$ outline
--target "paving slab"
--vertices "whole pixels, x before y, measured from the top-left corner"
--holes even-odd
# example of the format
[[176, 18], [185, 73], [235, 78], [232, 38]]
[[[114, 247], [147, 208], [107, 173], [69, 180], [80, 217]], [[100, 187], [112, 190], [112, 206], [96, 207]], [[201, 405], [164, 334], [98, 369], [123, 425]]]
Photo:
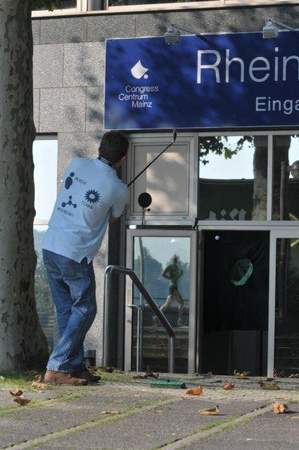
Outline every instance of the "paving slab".
[[[185, 390], [169, 389], [154, 389], [145, 383], [132, 383], [102, 382], [97, 385], [81, 387], [70, 387], [56, 386], [44, 392], [25, 392], [26, 397], [43, 401], [30, 404], [27, 408], [15, 406], [13, 410], [5, 411], [4, 405], [13, 403], [8, 390], [0, 391], [0, 448], [8, 450], [12, 445], [14, 449], [33, 448], [42, 450], [59, 449], [92, 449], [145, 450], [175, 445], [181, 440], [202, 430], [215, 429], [222, 424], [226, 424], [253, 411], [261, 411], [260, 408], [277, 400], [281, 400], [288, 403], [293, 399], [295, 411], [299, 403], [299, 391], [288, 390], [270, 391], [248, 387], [244, 389], [237, 387], [230, 391], [225, 391], [220, 382], [211, 387], [204, 386], [203, 396], [198, 397], [185, 395]], [[253, 436], [249, 435], [243, 447], [238, 437], [229, 441], [230, 431], [226, 431], [211, 438], [196, 442], [191, 449], [211, 450], [201, 443], [208, 442], [212, 450], [222, 448], [230, 450], [244, 450], [256, 436], [253, 430]], [[221, 415], [213, 416], [201, 416], [198, 411], [219, 405]], [[251, 420], [258, 424], [267, 419], [276, 426], [271, 413]], [[226, 447], [222, 447], [222, 436], [226, 436]], [[273, 450], [264, 446], [256, 450]], [[282, 442], [288, 446], [293, 439]], [[280, 450], [290, 450], [281, 445]], [[237, 430], [246, 425], [238, 424]], [[299, 419], [294, 421], [299, 426]], [[236, 428], [228, 428], [234, 432]]]
[[64, 448], [76, 450], [84, 448], [97, 449], [147, 450], [159, 447], [182, 438], [199, 430], [218, 424], [247, 413], [261, 407], [265, 403], [252, 401], [248, 402], [230, 401], [232, 402], [223, 401], [217, 402], [220, 409], [220, 415], [214, 416], [204, 416], [199, 414], [199, 410], [201, 410], [215, 406], [215, 402], [199, 399], [201, 398], [185, 398], [179, 398], [170, 404], [159, 406], [149, 411], [144, 411], [129, 417], [124, 418], [116, 423], [104, 424], [98, 425], [83, 431], [77, 431], [64, 437], [60, 437], [43, 444], [39, 447], [34, 447], [43, 450], [58, 449]]
[[[23, 392], [23, 396], [32, 400], [37, 401], [48, 400], [58, 398], [62, 395], [66, 395], [67, 392], [60, 393], [55, 390], [49, 390], [49, 389], [42, 391], [35, 391], [24, 389]], [[10, 390], [16, 390], [12, 388], [12, 389], [6, 388], [8, 389], [0, 389], [0, 413], [1, 415], [1, 410], [12, 407], [19, 408], [13, 400], [15, 398], [10, 394]]]
[[289, 403], [289, 408], [294, 412], [287, 414], [282, 414], [276, 415], [270, 412], [255, 418], [247, 423], [242, 424], [227, 430], [207, 439], [199, 440], [193, 444], [184, 446], [184, 450], [196, 450], [200, 449], [209, 450], [235, 450], [298, 450], [299, 446], [299, 403], [293, 404]]
[[[62, 400], [45, 402], [41, 406], [29, 407], [18, 407], [9, 414], [0, 417], [0, 446], [3, 448], [52, 433], [77, 426], [88, 421], [91, 421], [102, 416], [105, 411], [114, 412], [112, 411], [125, 412], [131, 408], [144, 406], [152, 402], [158, 401], [164, 398], [162, 394], [158, 391], [150, 391], [134, 390], [121, 386], [105, 384], [93, 387], [87, 387], [85, 392], [83, 387], [73, 391], [74, 397], [66, 401]], [[60, 396], [63, 391], [59, 390]]]

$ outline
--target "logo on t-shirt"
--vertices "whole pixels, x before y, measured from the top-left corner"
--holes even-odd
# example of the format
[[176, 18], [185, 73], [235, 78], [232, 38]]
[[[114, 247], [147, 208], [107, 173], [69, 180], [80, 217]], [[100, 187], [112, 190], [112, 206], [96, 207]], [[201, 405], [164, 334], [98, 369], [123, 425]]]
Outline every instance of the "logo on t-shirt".
[[92, 189], [86, 192], [85, 197], [86, 201], [90, 203], [90, 204], [94, 204], [98, 202], [99, 202], [100, 198], [100, 194], [96, 191]]
[[65, 187], [67, 190], [71, 187], [73, 183], [73, 180], [75, 173], [73, 172], [72, 171], [66, 179], [65, 182]]
[[73, 196], [69, 196], [69, 200], [66, 202], [62, 202], [61, 205], [64, 209], [67, 206], [73, 206], [73, 208], [76, 208], [77, 206], [77, 204], [73, 202], [72, 197]]

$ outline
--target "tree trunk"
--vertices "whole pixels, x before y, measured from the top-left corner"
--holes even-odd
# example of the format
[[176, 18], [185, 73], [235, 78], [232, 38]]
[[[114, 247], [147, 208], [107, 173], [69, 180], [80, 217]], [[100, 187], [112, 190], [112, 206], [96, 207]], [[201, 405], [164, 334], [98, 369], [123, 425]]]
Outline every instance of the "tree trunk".
[[[277, 220], [288, 219], [287, 188], [289, 176], [288, 169], [289, 162], [288, 155], [292, 137], [288, 135], [275, 136], [275, 148], [273, 152], [273, 178], [272, 219]], [[267, 168], [268, 164], [267, 149], [267, 139], [263, 136], [254, 136], [254, 146], [255, 148], [253, 166], [254, 170], [253, 212], [252, 217], [253, 220], [266, 220], [267, 202]]]
[[47, 353], [46, 340], [39, 324], [34, 297], [34, 275], [36, 260], [33, 242], [34, 194], [32, 147], [34, 136], [33, 111], [32, 62], [31, 0], [2, 0], [0, 4], [0, 153], [0, 315], [0, 370], [7, 370], [33, 367], [45, 360]]
[[273, 168], [273, 220], [289, 220], [288, 190], [289, 178], [289, 173], [288, 169], [289, 165], [289, 151], [291, 143], [291, 135], [280, 135], [274, 137]]
[[[280, 135], [274, 137], [273, 162], [273, 183], [272, 187], [273, 191], [272, 200], [272, 220], [289, 220], [288, 207], [289, 159], [289, 152], [291, 141], [291, 135]], [[253, 213], [253, 220], [266, 220], [267, 202], [267, 166], [268, 162], [267, 155], [267, 142], [263, 136], [254, 136], [255, 151], [254, 156], [254, 193], [253, 202], [254, 206]], [[287, 317], [287, 287], [288, 265], [289, 242], [286, 238], [278, 241], [277, 256], [277, 285], [276, 306], [278, 311], [276, 317], [280, 319]]]
[[267, 220], [267, 160], [268, 162], [267, 153], [267, 138], [264, 136], [254, 136], [254, 148], [255, 146], [253, 165], [254, 178], [253, 195], [253, 207], [252, 220]]

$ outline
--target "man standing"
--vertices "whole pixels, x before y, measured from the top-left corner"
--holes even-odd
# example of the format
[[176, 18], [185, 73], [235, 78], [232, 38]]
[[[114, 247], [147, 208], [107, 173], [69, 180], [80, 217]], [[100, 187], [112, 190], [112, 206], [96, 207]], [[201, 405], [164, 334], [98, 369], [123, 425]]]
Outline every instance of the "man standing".
[[63, 185], [59, 193], [43, 244], [43, 257], [56, 310], [59, 333], [59, 339], [49, 359], [45, 376], [45, 382], [50, 383], [62, 384], [83, 385], [91, 381], [96, 381], [101, 377], [96, 377], [87, 370], [84, 364], [84, 352], [83, 345], [85, 337], [94, 320], [96, 313], [95, 280], [92, 261], [99, 249], [109, 221], [121, 217], [128, 200], [128, 188], [118, 177], [115, 169], [120, 166], [128, 151], [128, 140], [121, 132], [111, 131], [104, 134], [100, 146], [98, 159], [93, 160], [83, 159], [74, 159], [66, 170]]

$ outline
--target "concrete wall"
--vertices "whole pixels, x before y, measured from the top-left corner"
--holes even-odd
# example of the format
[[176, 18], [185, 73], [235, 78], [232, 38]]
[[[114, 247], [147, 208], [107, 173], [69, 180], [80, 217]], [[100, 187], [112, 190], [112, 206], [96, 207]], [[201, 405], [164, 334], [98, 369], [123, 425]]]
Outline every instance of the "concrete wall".
[[[247, 7], [171, 12], [124, 14], [111, 14], [87, 16], [46, 18], [33, 19], [34, 53], [34, 114], [37, 133], [57, 134], [59, 150], [58, 167], [58, 179], [61, 180], [65, 167], [74, 156], [96, 157], [99, 139], [102, 135], [103, 113], [103, 96], [105, 49], [105, 39], [115, 37], [156, 36], [164, 33], [170, 23], [198, 32], [219, 32], [256, 31], [261, 30], [265, 18], [270, 17], [297, 28], [299, 21], [299, 6], [283, 6], [273, 7]], [[103, 270], [108, 262], [108, 238], [106, 237], [99, 255], [95, 260], [95, 266], [97, 282], [98, 306], [99, 313], [87, 340], [87, 348], [97, 349], [97, 363], [101, 361], [102, 337], [102, 294]], [[118, 336], [118, 341], [122, 343], [122, 336]], [[119, 320], [123, 320], [120, 311]]]

